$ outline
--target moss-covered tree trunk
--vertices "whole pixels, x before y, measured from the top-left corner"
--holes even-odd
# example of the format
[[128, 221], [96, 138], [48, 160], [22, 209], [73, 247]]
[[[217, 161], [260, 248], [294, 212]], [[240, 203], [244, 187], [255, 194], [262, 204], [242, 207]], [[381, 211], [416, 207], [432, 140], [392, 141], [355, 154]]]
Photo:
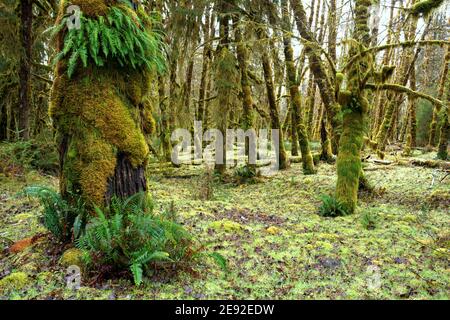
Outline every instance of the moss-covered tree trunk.
[[[439, 83], [437, 99], [442, 100], [444, 97], [444, 93], [447, 81], [448, 81], [449, 68], [450, 60], [450, 47], [447, 47], [446, 55], [444, 57], [444, 64], [440, 78], [440, 82]], [[436, 133], [438, 125], [440, 113], [441, 113], [441, 107], [439, 104], [435, 104], [433, 111], [433, 116], [432, 121], [430, 125], [429, 136], [429, 142], [428, 144], [430, 148], [436, 145]], [[444, 115], [445, 118], [445, 112]]]
[[[272, 68], [272, 63], [269, 55], [264, 49], [261, 53], [261, 57], [264, 75], [265, 84], [269, 107], [269, 111], [271, 126], [272, 130], [279, 130], [279, 148], [278, 159], [279, 169], [283, 170], [289, 167], [289, 162], [287, 154], [284, 147], [284, 142], [283, 131], [281, 125], [277, 101], [275, 93], [273, 69]], [[267, 40], [267, 33], [263, 27], [259, 27], [257, 31], [257, 35], [259, 40]]]
[[[121, 2], [111, 1], [98, 1], [94, 7], [89, 1], [73, 0], [69, 4], [78, 5], [83, 13], [82, 27], [78, 30], [68, 30], [63, 26], [57, 37], [56, 51], [61, 52], [68, 44], [67, 35], [71, 40], [75, 36], [78, 42], [77, 46], [71, 48], [68, 55], [64, 55], [57, 64], [51, 98], [50, 113], [56, 129], [60, 155], [60, 188], [63, 196], [70, 199], [74, 195], [80, 195], [88, 206], [104, 206], [114, 197], [126, 198], [138, 192], [147, 190], [145, 170], [149, 154], [149, 149], [145, 137], [152, 121], [150, 107], [146, 98], [154, 78], [150, 69], [143, 65], [136, 67], [145, 61], [136, 59], [136, 66], [128, 65], [128, 60], [119, 61], [113, 50], [105, 57], [106, 43], [95, 49], [96, 40], [90, 37], [85, 28], [102, 28], [110, 31], [113, 36], [118, 32], [114, 25], [107, 22], [113, 10], [131, 23], [136, 23], [136, 27], [120, 28], [122, 35], [131, 31], [143, 47], [147, 48], [150, 35], [147, 31], [150, 27], [146, 14], [142, 9], [134, 10]], [[61, 1], [57, 24], [64, 23], [63, 19], [68, 2]], [[83, 55], [82, 47], [91, 48], [86, 57], [74, 61], [70, 56]], [[148, 55], [155, 59], [159, 52], [144, 52], [143, 59]], [[116, 53], [126, 47], [127, 43], [117, 43]], [[135, 56], [126, 56], [130, 61]]]
[[321, 95], [322, 101], [325, 105], [328, 121], [329, 119], [332, 128], [331, 137], [333, 151], [337, 154], [341, 126], [340, 111], [339, 105], [335, 99], [334, 88], [329, 79], [324, 65], [321, 60], [317, 42], [312, 33], [306, 17], [306, 13], [300, 0], [290, 0], [290, 3], [293, 10], [298, 30], [304, 42], [306, 55], [308, 56], [310, 68]]
[[[445, 87], [446, 87], [446, 99], [447, 105], [446, 110], [443, 111], [441, 122], [441, 127], [439, 143], [438, 148], [438, 158], [442, 160], [448, 160], [448, 143], [450, 139], [450, 80], [447, 76]], [[450, 47], [447, 51], [446, 61], [447, 69], [450, 62]]]
[[[234, 30], [236, 46], [236, 51], [237, 59], [240, 71], [241, 78], [242, 102], [243, 112], [241, 122], [241, 126], [244, 131], [246, 131], [253, 128], [253, 105], [252, 90], [250, 80], [248, 74], [248, 51], [246, 45], [243, 41], [241, 26], [239, 24], [240, 19], [238, 15], [234, 15], [233, 20]], [[248, 141], [246, 141], [246, 155], [250, 155], [249, 149], [250, 145]], [[256, 164], [249, 164], [250, 167], [254, 168]], [[253, 152], [257, 152], [254, 149]]]
[[20, 16], [21, 26], [20, 30], [21, 36], [21, 43], [23, 50], [21, 54], [19, 74], [19, 121], [18, 125], [19, 133], [19, 137], [25, 139], [29, 139], [30, 129], [30, 122], [31, 98], [31, 70], [32, 48], [32, 29], [33, 15], [32, 11], [33, 5], [33, 0], [24, 0], [20, 2]]
[[[368, 102], [364, 91], [363, 75], [370, 70], [370, 64], [373, 63], [372, 56], [369, 53], [353, 63], [347, 75], [348, 81], [346, 90], [341, 92], [339, 99], [344, 113], [343, 120], [343, 129], [339, 146], [339, 150], [337, 162], [337, 172], [338, 178], [336, 188], [336, 197], [338, 201], [342, 203], [345, 209], [349, 213], [353, 213], [356, 209], [361, 178], [363, 178], [363, 174], [361, 162], [361, 151], [363, 146], [364, 134], [364, 120], [368, 107]], [[355, 24], [353, 36], [358, 42], [350, 50], [350, 57], [360, 52], [370, 44], [370, 39], [368, 23], [369, 15], [369, 7], [372, 3], [368, 0], [355, 0]]]
[[291, 36], [289, 35], [290, 23], [287, 0], [281, 0], [282, 9], [282, 13], [283, 28], [285, 32], [283, 32], [284, 51], [285, 57], [287, 80], [290, 94], [290, 98], [293, 118], [294, 120], [292, 124], [296, 126], [294, 130], [298, 139], [302, 156], [303, 169], [305, 174], [311, 174], [315, 173], [314, 163], [309, 144], [308, 135], [305, 128], [304, 123], [300, 116], [301, 108], [301, 98], [296, 76], [296, 67], [295, 69], [293, 50], [291, 40]]

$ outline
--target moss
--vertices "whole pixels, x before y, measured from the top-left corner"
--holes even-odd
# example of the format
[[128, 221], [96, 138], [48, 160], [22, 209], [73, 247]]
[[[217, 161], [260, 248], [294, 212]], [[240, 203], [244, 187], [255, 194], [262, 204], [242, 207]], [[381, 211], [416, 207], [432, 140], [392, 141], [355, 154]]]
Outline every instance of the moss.
[[23, 272], [15, 272], [0, 280], [0, 292], [7, 292], [20, 290], [26, 287], [30, 281], [30, 280], [27, 274]]
[[362, 110], [350, 110], [349, 112], [345, 112], [343, 123], [343, 131], [341, 136], [339, 152], [337, 162], [337, 169], [338, 179], [336, 189], [336, 197], [339, 202], [343, 204], [347, 212], [352, 213], [355, 211], [357, 203], [360, 177], [362, 170], [360, 154], [363, 146], [364, 124], [364, 118]]
[[216, 221], [210, 224], [212, 225], [210, 225], [213, 229], [218, 230], [223, 230], [227, 232], [230, 232], [241, 231], [245, 229], [242, 225], [236, 222], [228, 220], [223, 220], [221, 221]]
[[[122, 87], [124, 82], [111, 77], [110, 71], [103, 74], [101, 70], [95, 70], [97, 77], [87, 77], [77, 81], [70, 81], [64, 76], [57, 81], [57, 87], [53, 88], [54, 101], [61, 101], [59, 105], [51, 104], [50, 113], [61, 136], [69, 135], [71, 138], [68, 152], [65, 159], [65, 165], [63, 181], [63, 189], [80, 186], [81, 190], [67, 190], [86, 195], [86, 199], [98, 204], [102, 202], [107, 189], [108, 179], [113, 176], [118, 152], [125, 153], [134, 167], [142, 166], [147, 161], [149, 150], [140, 126], [140, 117], [137, 107], [133, 109], [131, 103], [121, 95], [117, 87]], [[58, 91], [60, 87], [65, 89], [62, 93]], [[107, 84], [112, 82], [112, 86]], [[95, 92], [91, 89], [95, 87]]]
[[108, 4], [116, 1], [94, 0], [70, 0], [70, 4], [79, 6], [80, 7], [80, 11], [82, 12], [84, 16], [90, 17], [105, 16], [108, 12], [109, 9]]
[[440, 6], [444, 1], [445, 0], [424, 0], [418, 2], [411, 7], [411, 14], [417, 16], [422, 15], [427, 16], [432, 11]]
[[62, 266], [67, 267], [76, 265], [77, 266], [82, 267], [84, 263], [83, 262], [84, 253], [80, 250], [75, 248], [73, 248], [64, 252], [59, 261], [59, 262]]

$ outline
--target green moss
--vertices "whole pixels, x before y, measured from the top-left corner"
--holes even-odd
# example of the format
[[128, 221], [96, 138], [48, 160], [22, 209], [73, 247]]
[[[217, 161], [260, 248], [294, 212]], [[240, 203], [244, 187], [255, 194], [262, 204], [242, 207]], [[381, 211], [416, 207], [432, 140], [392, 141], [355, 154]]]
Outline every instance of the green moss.
[[336, 197], [339, 202], [343, 204], [346, 211], [350, 213], [354, 212], [357, 204], [360, 175], [362, 171], [361, 160], [360, 156], [364, 138], [364, 117], [362, 111], [354, 106], [344, 114], [343, 129], [339, 146], [340, 146], [337, 162], [337, 171], [338, 179], [336, 189]]
[[8, 292], [20, 290], [26, 287], [30, 282], [30, 280], [27, 274], [23, 272], [15, 272], [0, 280], [0, 292]]
[[84, 265], [83, 261], [84, 253], [83, 251], [75, 248], [73, 248], [64, 252], [59, 261], [60, 264], [65, 267], [73, 266], [75, 265], [81, 267]]
[[416, 3], [412, 6], [411, 10], [411, 14], [416, 16], [421, 15], [427, 16], [432, 11], [440, 6], [444, 1], [445, 0], [424, 0]]
[[81, 11], [85, 16], [90, 17], [105, 16], [108, 12], [109, 8], [107, 4], [112, 2], [113, 1], [97, 0], [69, 0], [70, 4], [79, 6]]

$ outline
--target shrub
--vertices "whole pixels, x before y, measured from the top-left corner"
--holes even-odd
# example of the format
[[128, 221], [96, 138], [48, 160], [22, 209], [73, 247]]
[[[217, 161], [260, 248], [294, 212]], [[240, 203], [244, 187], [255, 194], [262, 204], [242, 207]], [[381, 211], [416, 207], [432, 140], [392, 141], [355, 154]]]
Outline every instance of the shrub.
[[42, 220], [43, 224], [57, 240], [66, 243], [70, 242], [78, 238], [84, 230], [87, 214], [84, 202], [82, 201], [80, 197], [73, 197], [75, 202], [71, 204], [64, 200], [59, 193], [47, 187], [34, 186], [34, 187], [25, 188], [24, 195], [38, 198], [44, 209]]
[[256, 169], [254, 166], [250, 166], [246, 165], [247, 166], [240, 166], [235, 169], [234, 174], [235, 177], [239, 183], [252, 183], [254, 182], [257, 175]]
[[348, 215], [348, 213], [345, 209], [345, 206], [335, 198], [331, 196], [325, 195], [321, 196], [322, 203], [319, 209], [319, 215], [323, 217], [336, 217]]
[[363, 227], [368, 230], [372, 230], [376, 228], [378, 223], [378, 216], [374, 213], [370, 211], [366, 211], [361, 215], [361, 219], [360, 220]]
[[113, 199], [111, 205], [104, 210], [96, 208], [97, 216], [88, 223], [85, 233], [77, 240], [77, 246], [88, 253], [86, 263], [89, 268], [98, 270], [103, 269], [119, 273], [126, 271], [130, 272], [136, 285], [141, 285], [144, 275], [155, 269], [164, 269], [182, 265], [194, 259], [197, 253], [193, 248], [193, 240], [189, 233], [180, 225], [174, 221], [173, 212], [168, 212], [158, 215], [153, 213], [153, 203], [147, 194], [141, 193], [125, 200]]
[[24, 141], [20, 140], [15, 142], [4, 142], [0, 143], [0, 172], [4, 172], [7, 176], [10, 173], [21, 172], [32, 169], [39, 170], [49, 174], [57, 174], [58, 170], [58, 157], [56, 147], [53, 142], [50, 142], [43, 138]]

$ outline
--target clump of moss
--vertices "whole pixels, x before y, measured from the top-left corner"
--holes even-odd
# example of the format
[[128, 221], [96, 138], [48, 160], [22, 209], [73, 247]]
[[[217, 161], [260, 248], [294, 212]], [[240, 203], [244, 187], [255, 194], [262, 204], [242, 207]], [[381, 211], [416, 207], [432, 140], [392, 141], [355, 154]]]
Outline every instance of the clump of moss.
[[445, 0], [424, 0], [418, 2], [412, 6], [411, 10], [411, 14], [417, 16], [422, 15], [427, 16], [432, 11], [440, 6], [444, 1]]
[[7, 292], [21, 290], [26, 287], [29, 282], [29, 278], [27, 274], [23, 272], [15, 272], [0, 280], [0, 292]]
[[79, 249], [73, 248], [64, 252], [60, 259], [59, 263], [63, 266], [66, 267], [73, 266], [75, 265], [81, 267], [84, 265], [84, 257], [85, 255], [83, 251]]
[[[80, 10], [83, 14], [84, 15], [88, 17], [105, 16], [108, 12], [109, 8], [108, 3], [103, 0], [70, 0], [71, 5], [76, 5], [80, 7]], [[116, 2], [114, 1], [107, 1], [110, 2]]]

